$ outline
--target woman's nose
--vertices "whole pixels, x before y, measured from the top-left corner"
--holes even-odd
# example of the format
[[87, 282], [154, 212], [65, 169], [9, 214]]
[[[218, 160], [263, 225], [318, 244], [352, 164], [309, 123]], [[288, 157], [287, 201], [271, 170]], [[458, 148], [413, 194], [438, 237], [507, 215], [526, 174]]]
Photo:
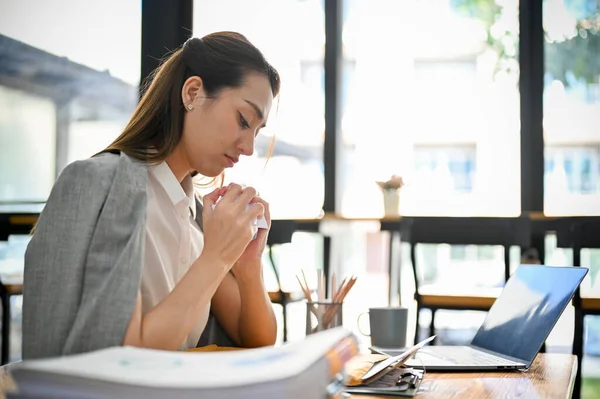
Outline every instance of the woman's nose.
[[241, 143], [240, 144], [239, 149], [242, 154], [247, 156], [251, 156], [254, 152], [255, 142], [255, 137], [253, 134], [249, 134], [243, 138]]

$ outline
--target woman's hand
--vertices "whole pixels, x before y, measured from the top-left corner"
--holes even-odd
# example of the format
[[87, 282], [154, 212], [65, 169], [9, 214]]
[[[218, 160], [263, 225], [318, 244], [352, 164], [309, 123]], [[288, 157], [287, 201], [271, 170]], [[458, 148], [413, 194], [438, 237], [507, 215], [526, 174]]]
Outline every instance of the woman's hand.
[[[255, 347], [275, 344], [277, 334], [277, 323], [271, 302], [264, 284], [263, 278], [261, 258], [266, 245], [269, 229], [258, 229], [256, 238], [250, 242], [234, 261], [235, 263], [222, 281], [211, 302], [211, 310], [227, 333], [237, 344], [243, 347]], [[257, 208], [261, 211], [256, 213], [260, 219], [262, 215], [270, 228], [271, 223], [268, 203], [256, 195], [256, 190], [247, 187], [243, 192], [254, 197], [249, 201], [251, 209]], [[224, 197], [216, 208], [223, 202]], [[256, 232], [256, 226], [252, 232]]]
[[[256, 190], [251, 187], [243, 188], [237, 184], [230, 184], [229, 186], [215, 190], [204, 197], [203, 221], [204, 243], [203, 253], [222, 261], [231, 266], [246, 252], [253, 237], [257, 230], [254, 220], [265, 216], [265, 207], [262, 200], [256, 200]], [[266, 242], [266, 230], [261, 232], [255, 241], [262, 239], [261, 242]], [[216, 203], [220, 196], [220, 202]], [[252, 207], [248, 205], [252, 202]], [[254, 253], [258, 253], [255, 248]]]
[[261, 203], [264, 210], [264, 217], [269, 229], [258, 229], [257, 237], [249, 243], [245, 250], [234, 265], [232, 271], [236, 277], [240, 277], [240, 273], [262, 273], [261, 262], [262, 256], [266, 246], [269, 231], [271, 224], [269, 205], [265, 200], [259, 197], [255, 197], [251, 202], [254, 206]]

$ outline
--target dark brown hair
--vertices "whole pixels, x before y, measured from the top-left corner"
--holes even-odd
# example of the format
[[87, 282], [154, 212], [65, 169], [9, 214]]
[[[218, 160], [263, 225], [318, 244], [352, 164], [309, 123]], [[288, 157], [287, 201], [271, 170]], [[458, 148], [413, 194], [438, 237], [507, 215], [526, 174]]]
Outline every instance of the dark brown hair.
[[190, 76], [198, 76], [202, 79], [205, 92], [209, 98], [217, 97], [223, 89], [243, 86], [245, 76], [251, 72], [257, 72], [265, 75], [269, 80], [274, 98], [279, 93], [280, 85], [279, 74], [266, 60], [262, 53], [241, 34], [233, 32], [216, 32], [200, 38], [191, 38], [179, 49], [170, 54], [154, 72], [145, 88], [144, 93], [129, 122], [120, 136], [102, 152], [123, 152], [131, 157], [150, 163], [156, 163], [165, 160], [172, 152], [181, 140], [183, 128], [184, 108], [181, 97], [181, 91], [184, 83]]

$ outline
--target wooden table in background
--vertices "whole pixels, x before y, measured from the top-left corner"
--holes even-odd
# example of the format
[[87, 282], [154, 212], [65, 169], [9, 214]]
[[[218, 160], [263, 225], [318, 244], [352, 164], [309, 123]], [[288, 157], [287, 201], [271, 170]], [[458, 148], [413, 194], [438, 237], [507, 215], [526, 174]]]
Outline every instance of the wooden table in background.
[[[575, 356], [564, 354], [539, 354], [528, 372], [486, 372], [438, 373], [430, 372], [426, 373], [419, 392], [414, 398], [422, 399], [445, 398], [477, 399], [508, 398], [539, 399], [545, 398], [560, 399], [570, 398], [573, 391], [577, 365]], [[357, 399], [372, 399], [391, 398], [388, 396], [358, 395], [351, 395]]]

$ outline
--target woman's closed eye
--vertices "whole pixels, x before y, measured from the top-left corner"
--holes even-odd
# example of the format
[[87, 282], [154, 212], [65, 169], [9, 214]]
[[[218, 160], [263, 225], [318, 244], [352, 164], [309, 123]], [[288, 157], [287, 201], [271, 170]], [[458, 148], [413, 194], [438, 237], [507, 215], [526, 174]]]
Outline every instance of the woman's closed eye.
[[250, 127], [249, 123], [247, 121], [241, 113], [239, 113], [239, 120], [240, 126], [244, 129], [249, 129]]

